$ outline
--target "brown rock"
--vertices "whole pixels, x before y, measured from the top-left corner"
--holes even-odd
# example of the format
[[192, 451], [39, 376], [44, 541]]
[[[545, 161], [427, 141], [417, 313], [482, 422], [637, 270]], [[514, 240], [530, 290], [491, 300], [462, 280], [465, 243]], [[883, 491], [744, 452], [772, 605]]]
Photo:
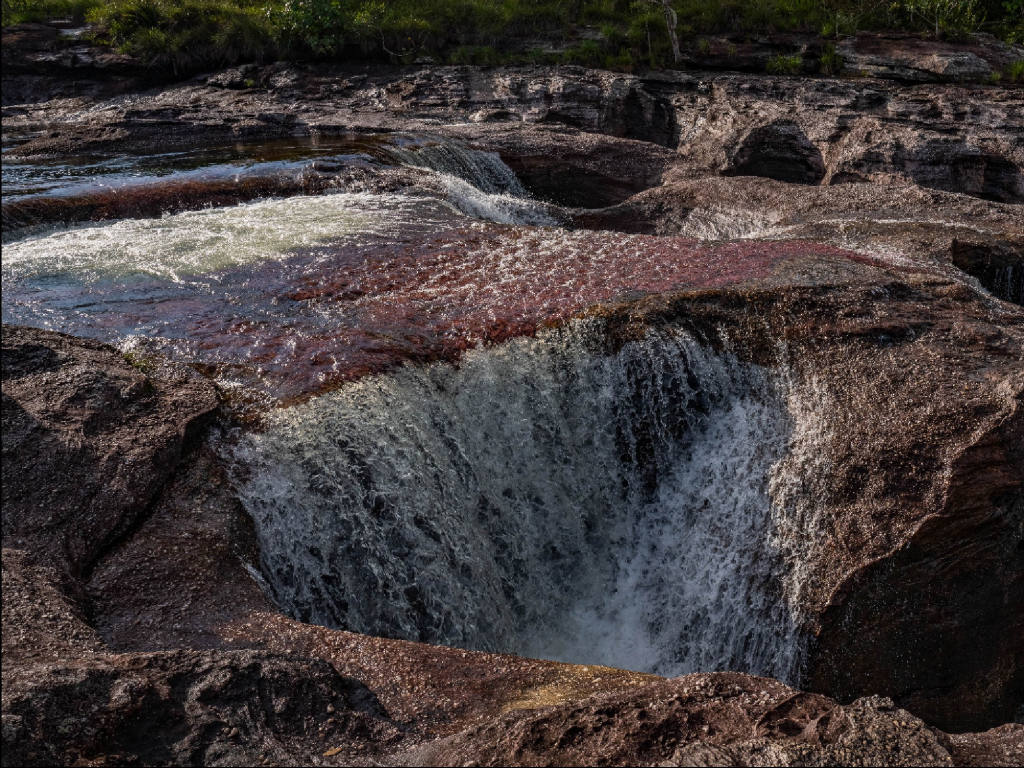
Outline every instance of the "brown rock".
[[937, 735], [917, 718], [882, 698], [862, 699], [844, 707], [825, 697], [797, 692], [772, 680], [723, 673], [710, 675], [690, 675], [628, 691], [609, 693], [538, 709], [510, 711], [500, 717], [406, 755], [403, 765], [527, 765], [531, 766], [640, 765], [681, 766], [858, 765], [950, 766], [954, 764]]
[[77, 576], [90, 567], [106, 546], [132, 527], [173, 470], [185, 445], [199, 435], [205, 420], [217, 406], [217, 395], [209, 383], [180, 369], [155, 369], [150, 376], [131, 366], [119, 352], [105, 345], [43, 330], [3, 326], [3, 537], [5, 546], [28, 550], [39, 560]]
[[864, 74], [874, 77], [884, 77], [910, 81], [947, 81], [982, 80], [1001, 70], [1013, 60], [1024, 57], [1024, 50], [1019, 46], [1007, 45], [989, 35], [976, 35], [969, 43], [928, 40], [905, 34], [863, 32], [845, 40], [837, 46], [837, 51], [844, 58], [845, 71]]

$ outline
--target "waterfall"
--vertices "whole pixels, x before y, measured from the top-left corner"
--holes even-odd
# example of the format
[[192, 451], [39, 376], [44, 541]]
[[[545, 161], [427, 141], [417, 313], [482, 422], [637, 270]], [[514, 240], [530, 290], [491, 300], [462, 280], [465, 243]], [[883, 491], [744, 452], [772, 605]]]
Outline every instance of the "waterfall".
[[468, 353], [459, 365], [410, 366], [393, 375], [371, 377], [272, 415], [264, 432], [242, 436], [231, 453], [242, 499], [259, 532], [263, 574], [281, 608], [301, 620], [363, 633], [674, 675], [728, 668], [794, 680], [800, 659], [800, 636], [782, 595], [780, 557], [772, 545], [773, 524], [767, 484], [771, 469], [785, 455], [792, 427], [781, 387], [764, 369], [713, 353], [682, 332], [654, 332], [611, 353], [595, 320]]
[[505, 194], [519, 198], [528, 198], [529, 194], [514, 173], [500, 158], [497, 153], [471, 149], [449, 141], [432, 143], [400, 145], [388, 148], [388, 154], [400, 163], [435, 171], [464, 180], [481, 191], [490, 194]]
[[436, 172], [449, 202], [465, 215], [505, 224], [552, 226], [558, 224], [548, 210], [548, 206], [533, 199], [514, 173], [501, 159], [497, 153], [471, 149], [450, 140], [388, 147], [385, 152], [390, 158], [399, 163]]

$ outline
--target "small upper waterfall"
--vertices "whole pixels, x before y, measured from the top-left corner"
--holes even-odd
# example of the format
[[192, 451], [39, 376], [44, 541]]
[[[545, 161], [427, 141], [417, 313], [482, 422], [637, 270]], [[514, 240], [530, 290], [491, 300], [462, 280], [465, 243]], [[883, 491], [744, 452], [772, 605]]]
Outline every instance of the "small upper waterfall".
[[243, 499], [260, 532], [263, 573], [281, 607], [299, 619], [371, 634], [678, 675], [698, 670], [733, 669], [794, 679], [800, 660], [799, 632], [782, 596], [780, 560], [770, 542], [773, 526], [768, 490], [769, 469], [786, 453], [791, 425], [780, 388], [762, 369], [711, 352], [683, 333], [654, 333], [608, 354], [596, 324], [577, 323], [560, 330], [468, 353], [459, 366], [408, 367], [394, 375], [369, 378], [273, 415], [265, 432], [244, 437], [233, 453]]
[[514, 173], [501, 159], [497, 153], [472, 149], [450, 141], [435, 142], [394, 146], [387, 149], [388, 154], [404, 164], [432, 170], [462, 179], [483, 192], [490, 194], [505, 194], [519, 198], [530, 198], [529, 194]]
[[386, 155], [400, 163], [433, 171], [439, 174], [448, 201], [461, 212], [469, 216], [506, 224], [520, 224], [544, 226], [557, 224], [545, 204], [534, 200], [511, 169], [505, 164], [497, 153], [473, 149], [448, 140], [442, 142], [408, 143], [387, 148]]

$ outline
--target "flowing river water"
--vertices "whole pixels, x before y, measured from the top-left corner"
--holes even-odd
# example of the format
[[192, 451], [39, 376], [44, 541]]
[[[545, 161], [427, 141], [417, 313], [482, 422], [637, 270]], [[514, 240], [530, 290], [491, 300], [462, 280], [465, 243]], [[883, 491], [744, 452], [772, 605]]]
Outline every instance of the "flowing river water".
[[[370, 634], [676, 675], [697, 670], [734, 669], [797, 681], [803, 643], [779, 538], [784, 467], [795, 429], [785, 377], [712, 350], [681, 328], [660, 328], [618, 346], [608, 344], [600, 319], [568, 319], [586, 306], [636, 291], [665, 291], [697, 270], [709, 286], [725, 280], [737, 261], [750, 271], [771, 264], [763, 249], [708, 250], [683, 240], [568, 231], [559, 227], [558, 209], [532, 198], [497, 155], [426, 137], [361, 137], [334, 143], [228, 147], [174, 155], [4, 165], [3, 320], [100, 338], [140, 357], [157, 352], [211, 374], [237, 407], [260, 410], [258, 425], [233, 431], [220, 446], [261, 541], [260, 581], [285, 612], [301, 620]], [[180, 205], [96, 221], [74, 220], [75, 212], [150, 198], [165, 189], [237, 188], [271, 179], [270, 194], [193, 209]], [[416, 185], [367, 184], [396, 169], [419, 174]], [[643, 253], [643, 269], [625, 257]]]

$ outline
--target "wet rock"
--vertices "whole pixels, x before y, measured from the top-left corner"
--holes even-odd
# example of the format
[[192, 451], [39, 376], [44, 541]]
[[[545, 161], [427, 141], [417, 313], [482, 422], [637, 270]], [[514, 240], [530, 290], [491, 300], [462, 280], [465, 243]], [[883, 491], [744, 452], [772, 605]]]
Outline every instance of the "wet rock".
[[197, 436], [218, 402], [211, 384], [182, 369], [154, 367], [149, 375], [134, 367], [116, 350], [98, 342], [72, 338], [55, 332], [4, 325], [3, 334], [3, 545], [28, 551], [41, 561], [77, 576], [90, 567], [108, 544], [131, 528], [172, 472], [186, 444]]
[[1021, 277], [1024, 272], [1024, 227], [1019, 206], [998, 204], [934, 190], [860, 183], [814, 187], [785, 184], [765, 179], [747, 178], [691, 179], [686, 172], [672, 167], [665, 174], [663, 184], [614, 207], [571, 214], [575, 226], [664, 235], [676, 234], [710, 240], [735, 237], [824, 242], [865, 253], [884, 253], [946, 269], [954, 267], [976, 278], [981, 285], [1003, 300], [1020, 303]]

